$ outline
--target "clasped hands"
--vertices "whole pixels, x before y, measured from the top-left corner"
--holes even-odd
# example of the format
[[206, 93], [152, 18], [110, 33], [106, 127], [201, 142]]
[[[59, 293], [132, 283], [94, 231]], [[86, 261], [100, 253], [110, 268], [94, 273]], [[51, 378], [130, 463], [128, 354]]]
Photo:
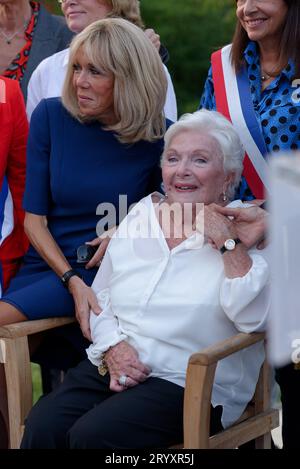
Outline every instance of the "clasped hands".
[[[198, 214], [204, 217], [203, 229], [205, 238], [210, 244], [219, 249], [222, 246], [225, 239], [238, 237], [248, 250], [254, 246], [258, 249], [263, 249], [265, 246], [265, 235], [267, 228], [267, 222], [268, 216], [267, 212], [259, 207], [260, 200], [254, 203], [250, 207], [240, 208], [223, 207], [216, 204], [205, 205], [203, 211]], [[196, 224], [201, 227], [201, 223]]]
[[[145, 381], [148, 377], [151, 371], [149, 367], [145, 365], [139, 360], [137, 350], [125, 341], [122, 341], [107, 351], [105, 355], [105, 362], [109, 371], [110, 377], [110, 389], [115, 392], [122, 392], [127, 388], [136, 386], [136, 385]], [[126, 377], [126, 382], [124, 385], [120, 384], [119, 380], [122, 376]]]

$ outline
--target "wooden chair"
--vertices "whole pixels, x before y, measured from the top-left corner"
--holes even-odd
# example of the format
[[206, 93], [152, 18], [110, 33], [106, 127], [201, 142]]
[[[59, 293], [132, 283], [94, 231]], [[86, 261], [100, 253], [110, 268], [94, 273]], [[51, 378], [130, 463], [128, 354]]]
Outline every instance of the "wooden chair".
[[19, 448], [24, 429], [24, 421], [32, 406], [32, 385], [31, 368], [29, 350], [29, 344], [30, 336], [58, 327], [66, 325], [75, 321], [75, 318], [55, 318], [38, 320], [22, 322], [0, 327], [0, 363], [3, 363], [5, 372], [7, 389], [9, 424], [9, 447], [13, 449]]
[[210, 416], [210, 404], [215, 372], [218, 361], [234, 353], [258, 342], [265, 339], [264, 333], [247, 334], [241, 333], [205, 349], [198, 353], [192, 355], [189, 360], [184, 401], [184, 448], [193, 449], [220, 449], [235, 448], [254, 439], [256, 449], [271, 449], [271, 430], [279, 426], [279, 411], [270, 407], [270, 370], [266, 360], [261, 369], [259, 378], [253, 398], [240, 418], [234, 425], [214, 435], [209, 436]]
[[[212, 388], [217, 362], [227, 356], [264, 339], [264, 334], [239, 334], [191, 356], [188, 365], [184, 405], [184, 448], [234, 448], [255, 438], [257, 448], [270, 448], [270, 430], [279, 426], [279, 419], [278, 410], [270, 409], [269, 388], [269, 376], [268, 367], [265, 361], [262, 368], [253, 401], [248, 406], [239, 421], [229, 428], [213, 436], [209, 437], [210, 404]], [[32, 406], [32, 386], [31, 371], [28, 341], [31, 335], [68, 324], [75, 321], [71, 318], [54, 318], [42, 320], [30, 321], [0, 327], [0, 360], [4, 365], [7, 385], [9, 420], [9, 434], [10, 448], [19, 448], [24, 429], [24, 421]]]

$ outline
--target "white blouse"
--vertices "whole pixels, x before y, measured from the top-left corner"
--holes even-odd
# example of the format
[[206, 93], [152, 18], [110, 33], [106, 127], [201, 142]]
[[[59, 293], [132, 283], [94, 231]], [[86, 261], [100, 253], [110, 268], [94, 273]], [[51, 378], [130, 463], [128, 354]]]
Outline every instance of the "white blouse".
[[[150, 376], [168, 380], [181, 386], [185, 385], [186, 369], [190, 355], [217, 342], [230, 337], [240, 332], [264, 331], [270, 303], [268, 284], [269, 280], [269, 269], [263, 253], [254, 249], [249, 252], [253, 262], [250, 270], [244, 277], [231, 279], [225, 278], [222, 254], [193, 235], [170, 251], [156, 216], [150, 194], [138, 203], [120, 225], [109, 245], [92, 287], [103, 310], [100, 315], [91, 314], [90, 321], [93, 343], [87, 350], [88, 357], [94, 365], [98, 366], [100, 354], [124, 339], [138, 351], [140, 361], [148, 365], [152, 371]], [[264, 347], [261, 342], [222, 360], [217, 366], [212, 395], [212, 406], [223, 405], [222, 425], [226, 427], [238, 419], [253, 395], [264, 356]], [[147, 224], [153, 236], [146, 236], [142, 229]], [[235, 201], [229, 206], [241, 206], [241, 201]], [[127, 236], [125, 227], [129, 227]]]

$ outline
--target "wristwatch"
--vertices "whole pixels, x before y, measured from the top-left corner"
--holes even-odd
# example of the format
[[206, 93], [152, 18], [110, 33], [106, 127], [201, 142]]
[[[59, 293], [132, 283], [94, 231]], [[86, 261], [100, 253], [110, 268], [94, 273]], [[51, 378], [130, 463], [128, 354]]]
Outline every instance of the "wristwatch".
[[238, 238], [233, 239], [229, 238], [224, 243], [224, 244], [220, 249], [221, 254], [223, 254], [228, 251], [233, 251], [235, 248], [237, 244], [241, 243], [241, 240]]
[[66, 272], [61, 276], [61, 280], [65, 288], [68, 288], [68, 284], [71, 277], [76, 276], [77, 276], [82, 279], [82, 276], [74, 269], [72, 269]]

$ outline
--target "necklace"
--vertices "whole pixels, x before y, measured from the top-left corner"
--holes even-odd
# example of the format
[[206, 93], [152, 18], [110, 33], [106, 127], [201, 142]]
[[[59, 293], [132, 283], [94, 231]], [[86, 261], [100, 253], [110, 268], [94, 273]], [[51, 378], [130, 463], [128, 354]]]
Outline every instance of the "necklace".
[[11, 35], [7, 35], [3, 30], [3, 29], [0, 30], [0, 34], [4, 37], [6, 44], [10, 45], [13, 39], [21, 32], [25, 32], [27, 26], [27, 22], [24, 22], [22, 28], [16, 31]]
[[266, 73], [262, 70], [260, 71], [262, 71], [261, 78], [261, 79], [263, 82], [269, 80], [271, 77], [272, 79], [272, 76]]

